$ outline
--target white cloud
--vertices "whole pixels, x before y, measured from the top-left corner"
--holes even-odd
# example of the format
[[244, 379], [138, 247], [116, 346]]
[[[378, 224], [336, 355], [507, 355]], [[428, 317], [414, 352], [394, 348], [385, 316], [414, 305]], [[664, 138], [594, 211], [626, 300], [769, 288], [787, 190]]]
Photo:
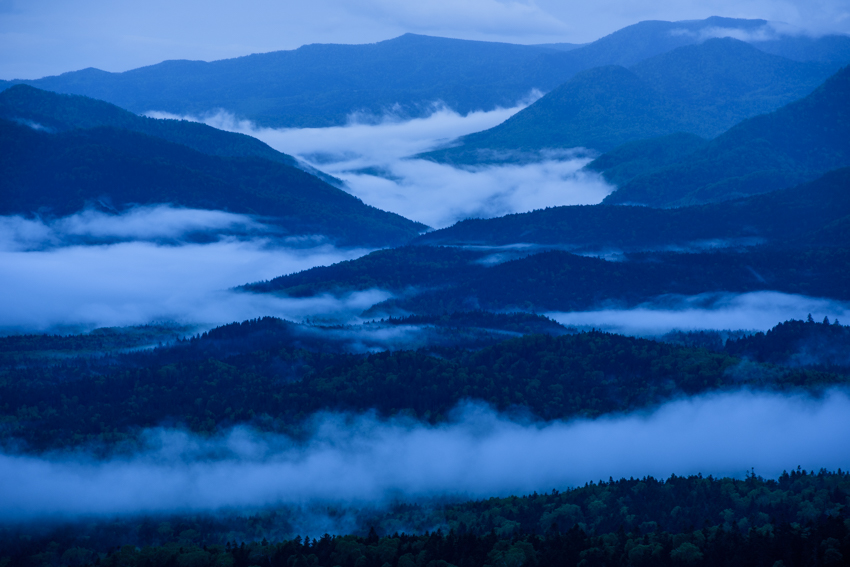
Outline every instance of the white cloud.
[[273, 233], [275, 229], [265, 225], [251, 216], [235, 214], [222, 211], [176, 208], [166, 205], [131, 208], [119, 215], [88, 209], [66, 217], [49, 220], [19, 216], [0, 217], [0, 249], [13, 250], [24, 250], [67, 245], [76, 241], [165, 240], [181, 239], [193, 234], [252, 233]]
[[[468, 217], [493, 217], [551, 206], [600, 203], [613, 189], [600, 175], [580, 170], [592, 159], [585, 151], [554, 151], [541, 153], [533, 163], [479, 166], [459, 168], [409, 157], [448, 142], [456, 137], [495, 126], [539, 97], [540, 93], [531, 93], [530, 97], [513, 108], [460, 115], [437, 103], [429, 117], [403, 120], [391, 115], [379, 118], [352, 115], [347, 126], [338, 127], [276, 130], [254, 127], [249, 121], [239, 121], [223, 111], [200, 119], [211, 126], [254, 136], [278, 150], [295, 156], [345, 181], [350, 192], [369, 204], [393, 212], [435, 228], [441, 228]], [[151, 111], [148, 116], [167, 118], [175, 116]]]
[[131, 514], [145, 512], [198, 510], [316, 502], [379, 503], [388, 499], [452, 495], [478, 497], [547, 491], [607, 478], [704, 474], [741, 476], [751, 468], [770, 478], [797, 466], [833, 469], [850, 466], [850, 399], [845, 391], [833, 391], [818, 399], [747, 392], [720, 394], [668, 403], [655, 411], [569, 422], [527, 423], [513, 421], [477, 404], [462, 406], [448, 424], [429, 426], [402, 419], [383, 421], [370, 416], [321, 415], [314, 419], [311, 437], [305, 442], [239, 428], [207, 440], [180, 431], [154, 430], [144, 434], [149, 450], [133, 456], [98, 461], [83, 452], [40, 456], [0, 455], [0, 518], [6, 521], [61, 516]]
[[[362, 256], [370, 250], [336, 248], [321, 237], [274, 238], [253, 218], [223, 212], [176, 209], [166, 206], [134, 209], [118, 216], [89, 211], [48, 222], [17, 217], [0, 217], [0, 329], [7, 331], [47, 330], [59, 326], [95, 327], [145, 324], [158, 319], [209, 326], [265, 315], [274, 315], [292, 319], [336, 317], [346, 320], [389, 295], [378, 291], [351, 294], [344, 297], [320, 297], [300, 300], [227, 291], [232, 287]], [[182, 237], [203, 232], [209, 241], [187, 244]], [[248, 231], [240, 236], [228, 235], [228, 231]], [[92, 245], [92, 239], [106, 243]]]
[[573, 312], [553, 312], [546, 315], [564, 325], [592, 327], [630, 335], [660, 335], [673, 330], [751, 330], [766, 331], [781, 322], [792, 319], [804, 319], [810, 313], [820, 321], [827, 315], [831, 320], [837, 319], [850, 321], [850, 306], [844, 303], [831, 300], [768, 291], [739, 294], [712, 293], [689, 297], [673, 296], [660, 298], [630, 309], [615, 308]]

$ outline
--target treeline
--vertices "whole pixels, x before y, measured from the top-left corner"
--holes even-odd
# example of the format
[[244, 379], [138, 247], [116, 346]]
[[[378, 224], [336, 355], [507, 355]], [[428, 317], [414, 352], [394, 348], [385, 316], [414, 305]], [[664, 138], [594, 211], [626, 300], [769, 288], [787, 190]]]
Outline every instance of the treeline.
[[381, 417], [404, 413], [433, 423], [445, 420], [450, 410], [464, 399], [482, 400], [500, 411], [523, 407], [542, 419], [587, 417], [648, 407], [680, 396], [745, 386], [763, 389], [802, 388], [816, 390], [849, 382], [849, 376], [811, 370], [759, 365], [740, 366], [740, 360], [729, 354], [594, 331], [562, 336], [526, 335], [477, 350], [441, 347], [418, 350], [387, 351], [366, 356], [318, 351], [272, 343], [256, 350], [224, 337], [243, 331], [250, 336], [254, 326], [275, 326], [272, 320], [224, 327], [187, 343], [130, 358], [138, 363], [117, 368], [62, 364], [7, 369], [0, 371], [0, 421], [3, 442], [22, 442], [29, 452], [94, 443], [108, 446], [135, 440], [138, 429], [162, 425], [183, 426], [197, 432], [210, 432], [239, 423], [250, 423], [259, 428], [299, 435], [306, 419], [318, 411], [360, 412], [375, 409]]
[[286, 511], [269, 510], [245, 517], [234, 513], [92, 521], [74, 524], [8, 527], [0, 529], [0, 562], [8, 567], [81, 567], [88, 564], [109, 567], [287, 567], [294, 566], [395, 567], [601, 565], [821, 566], [850, 564], [850, 475], [843, 472], [809, 472], [798, 469], [773, 480], [749, 474], [743, 479], [698, 476], [609, 480], [563, 491], [441, 505], [399, 504], [364, 517], [350, 535], [268, 538], [290, 528]]

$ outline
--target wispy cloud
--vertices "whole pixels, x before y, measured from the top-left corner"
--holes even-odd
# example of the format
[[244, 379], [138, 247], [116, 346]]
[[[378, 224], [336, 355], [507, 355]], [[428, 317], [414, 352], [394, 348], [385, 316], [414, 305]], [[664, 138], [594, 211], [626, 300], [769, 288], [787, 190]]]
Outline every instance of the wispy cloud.
[[[394, 212], [436, 228], [444, 227], [468, 217], [493, 217], [551, 206], [598, 203], [614, 189], [599, 175], [581, 170], [592, 158], [581, 150], [542, 152], [533, 163], [468, 167], [460, 168], [409, 157], [449, 142], [457, 137], [497, 125], [538, 98], [541, 94], [533, 91], [526, 100], [521, 101], [513, 108], [471, 113], [464, 117], [439, 103], [428, 117], [406, 120], [392, 114], [380, 117], [352, 115], [347, 126], [341, 127], [275, 130], [259, 128], [221, 112], [199, 119], [213, 126], [254, 136], [278, 150], [292, 155], [345, 181], [349, 191], [373, 206]], [[150, 112], [153, 117], [174, 117], [163, 113]]]
[[751, 330], [766, 331], [781, 322], [792, 319], [804, 319], [810, 312], [820, 320], [826, 315], [832, 320], [836, 318], [850, 321], [850, 306], [844, 303], [831, 300], [768, 291], [739, 294], [714, 293], [688, 297], [668, 296], [628, 309], [614, 308], [575, 312], [553, 312], [546, 315], [564, 325], [593, 327], [631, 335], [659, 335], [674, 330]]
[[38, 456], [0, 455], [0, 517], [7, 521], [63, 516], [127, 514], [307, 503], [316, 501], [376, 504], [390, 499], [451, 495], [477, 497], [546, 491], [613, 477], [696, 473], [741, 476], [751, 468], [768, 477], [799, 465], [808, 468], [847, 468], [850, 451], [850, 399], [845, 391], [832, 391], [819, 398], [758, 393], [744, 391], [672, 402], [652, 412], [568, 422], [531, 423], [514, 421], [476, 403], [461, 406], [447, 424], [431, 426], [403, 419], [381, 420], [369, 415], [323, 415], [313, 418], [310, 440], [300, 442], [287, 437], [237, 428], [210, 439], [172, 430], [149, 430], [143, 436], [148, 449], [136, 455], [97, 460], [83, 452]]

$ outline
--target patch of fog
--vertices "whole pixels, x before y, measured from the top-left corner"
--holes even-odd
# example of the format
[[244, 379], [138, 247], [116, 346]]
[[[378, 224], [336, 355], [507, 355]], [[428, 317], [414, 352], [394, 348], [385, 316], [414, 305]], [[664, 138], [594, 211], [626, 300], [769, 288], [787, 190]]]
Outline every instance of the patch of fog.
[[533, 158], [524, 154], [522, 163], [494, 164], [458, 167], [410, 157], [445, 144], [460, 136], [493, 127], [524, 108], [541, 95], [535, 92], [512, 108], [470, 113], [463, 116], [442, 105], [436, 105], [428, 117], [403, 120], [393, 115], [376, 118], [352, 115], [347, 126], [324, 128], [285, 129], [278, 130], [258, 127], [222, 111], [202, 118], [149, 112], [148, 116], [160, 118], [180, 118], [201, 121], [218, 128], [254, 136], [278, 150], [295, 156], [309, 165], [345, 181], [347, 190], [369, 204], [437, 228], [448, 226], [459, 220], [471, 217], [491, 217], [533, 210], [550, 206], [600, 203], [613, 189], [599, 174], [581, 170], [593, 157], [583, 150], [541, 152]]
[[[337, 297], [329, 295], [304, 299], [237, 293], [231, 287], [359, 257], [371, 250], [337, 248], [320, 236], [276, 237], [254, 218], [222, 212], [177, 209], [165, 206], [133, 209], [119, 216], [90, 211], [49, 221], [19, 217], [0, 217], [0, 329], [6, 332], [46, 331], [60, 327], [82, 330], [96, 327], [137, 325], [161, 321], [212, 326], [269, 314], [298, 321], [308, 317], [347, 322], [364, 309], [390, 296], [376, 289]], [[204, 234], [202, 242], [187, 242], [183, 238]]]
[[605, 308], [589, 311], [545, 313], [549, 317], [565, 326], [591, 327], [629, 335], [657, 336], [675, 330], [723, 330], [734, 329], [766, 331], [781, 322], [793, 319], [805, 319], [809, 312], [819, 320], [826, 316], [846, 320], [850, 319], [850, 306], [839, 301], [768, 291], [739, 294], [710, 293], [687, 297], [677, 296], [665, 296], [629, 309]]
[[43, 518], [201, 510], [324, 502], [380, 504], [391, 500], [443, 496], [481, 497], [547, 491], [607, 478], [701, 474], [742, 476], [752, 468], [769, 478], [796, 466], [833, 469], [850, 466], [850, 399], [846, 391], [834, 390], [816, 398], [745, 391], [712, 395], [670, 402], [652, 411], [587, 420], [543, 422], [516, 421], [473, 402], [459, 406], [447, 423], [433, 426], [402, 418], [383, 420], [371, 415], [325, 414], [313, 417], [306, 442], [238, 427], [208, 439], [181, 431], [158, 429], [142, 433], [146, 451], [99, 461], [84, 451], [37, 456], [10, 454], [0, 455], [0, 517], [7, 522]]
[[[87, 209], [75, 214], [55, 219], [27, 218], [19, 215], [0, 217], [0, 248], [7, 250], [34, 250], [80, 243], [127, 241], [139, 240], [143, 241], [178, 240], [200, 234], [216, 236], [227, 234], [274, 233], [277, 229], [265, 225], [254, 217], [221, 211], [178, 208], [167, 205], [133, 207], [119, 215], [91, 209]], [[291, 237], [283, 241], [294, 244], [305, 241], [305, 237]], [[308, 237], [316, 244], [316, 237]]]

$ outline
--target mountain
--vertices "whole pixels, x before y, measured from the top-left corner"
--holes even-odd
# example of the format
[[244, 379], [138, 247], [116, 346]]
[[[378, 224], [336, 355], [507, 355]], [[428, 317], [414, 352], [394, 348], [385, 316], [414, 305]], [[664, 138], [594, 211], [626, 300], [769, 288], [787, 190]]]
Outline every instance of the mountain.
[[743, 121], [693, 153], [666, 167], [637, 176], [605, 199], [608, 204], [637, 203], [654, 206], [678, 206], [695, 203], [717, 201], [779, 189], [816, 178], [829, 170], [850, 165], [850, 67], [844, 67], [805, 98], [787, 105], [776, 111]]
[[507, 247], [520, 244], [588, 251], [716, 247], [746, 243], [766, 242], [794, 246], [804, 243], [811, 246], [850, 246], [850, 234], [838, 235], [835, 223], [845, 223], [850, 213], [850, 168], [843, 168], [829, 173], [815, 181], [796, 187], [721, 203], [666, 209], [632, 206], [614, 206], [606, 205], [557, 207], [490, 219], [472, 219], [461, 221], [450, 227], [425, 234], [414, 240], [414, 244], [452, 246]]
[[569, 52], [553, 48], [460, 40], [406, 34], [394, 39], [366, 45], [307, 45], [294, 50], [259, 54], [208, 63], [200, 61], [170, 61], [121, 73], [108, 73], [94, 68], [26, 82], [40, 88], [66, 93], [82, 94], [110, 102], [137, 113], [157, 110], [179, 114], [203, 115], [220, 108], [268, 127], [316, 127], [345, 124], [352, 112], [380, 115], [391, 111], [406, 115], [428, 114], [438, 100], [463, 113], [476, 109], [513, 106], [534, 88], [548, 90], [573, 75], [577, 66]]
[[104, 126], [138, 132], [187, 146], [204, 154], [233, 157], [259, 157], [302, 169], [334, 185], [340, 185], [340, 181], [300, 162], [293, 157], [275, 150], [255, 138], [242, 134], [223, 131], [204, 124], [183, 120], [156, 119], [137, 115], [106, 102], [78, 95], [63, 95], [24, 85], [16, 85], [0, 93], [0, 118], [43, 128], [55, 132]]
[[108, 208], [120, 210], [128, 206], [167, 203], [183, 207], [223, 210], [259, 216], [288, 234], [322, 234], [343, 245], [383, 245], [403, 243], [424, 229], [423, 225], [366, 205], [356, 198], [297, 168], [258, 157], [227, 157], [204, 154], [185, 146], [140, 133], [108, 127], [51, 132], [35, 127], [0, 119], [0, 173], [4, 181], [0, 189], [0, 214], [38, 214], [64, 215], [76, 212], [94, 203], [105, 203]]
[[684, 132], [678, 132], [654, 138], [643, 139], [625, 143], [603, 154], [585, 166], [586, 170], [595, 171], [602, 174], [606, 181], [615, 186], [621, 186], [638, 175], [670, 165], [689, 155], [707, 144], [707, 140], [697, 135]]
[[558, 250], [531, 254], [525, 257], [491, 265], [492, 251], [420, 246], [378, 251], [358, 259], [243, 286], [243, 291], [305, 297], [327, 293], [344, 294], [357, 290], [380, 289], [393, 293], [394, 297], [364, 312], [366, 317], [379, 317], [397, 313], [437, 315], [447, 312], [469, 310], [549, 312], [633, 306], [669, 295], [690, 296], [711, 293], [741, 293], [757, 291], [776, 291], [845, 300], [850, 298], [850, 274], [846, 269], [850, 254], [847, 248], [786, 250], [763, 247], [751, 248], [743, 252], [669, 253], [633, 254], [618, 262], [581, 256]]
[[584, 71], [494, 128], [462, 137], [450, 147], [421, 155], [433, 160], [452, 163], [471, 163], [488, 160], [492, 153], [511, 151], [526, 152], [551, 148], [583, 147], [603, 152], [630, 141], [682, 132], [709, 138], [715, 137], [745, 118], [773, 110], [807, 95], [837, 70], [834, 64], [804, 63], [765, 53], [741, 41], [727, 38], [708, 40], [700, 44], [681, 47], [646, 60], [628, 69], [621, 66], [605, 66]]
[[[91, 68], [30, 81], [0, 82], [0, 88], [19, 82], [58, 92], [84, 95], [107, 101], [137, 113], [159, 110], [181, 115], [202, 115], [222, 109], [266, 127], [316, 127], [345, 124], [353, 112], [380, 115], [390, 111], [405, 116], [426, 116], [438, 100], [461, 113], [483, 109], [513, 106], [533, 89], [549, 91], [584, 69], [611, 64], [628, 66], [679, 47], [694, 44], [718, 34], [754, 35], [767, 24], [762, 20], [744, 20], [713, 17], [704, 20], [676, 22], [646, 21], [627, 27], [587, 45], [577, 46], [560, 44], [531, 46], [461, 40], [408, 34], [389, 40], [367, 45], [309, 45], [293, 50], [259, 54], [214, 62], [190, 61], [170, 61], [121, 73], [110, 73]], [[845, 56], [847, 38], [838, 36], [811, 46], [785, 47], [785, 37], [779, 38], [772, 48], [824, 61], [849, 61]]]

